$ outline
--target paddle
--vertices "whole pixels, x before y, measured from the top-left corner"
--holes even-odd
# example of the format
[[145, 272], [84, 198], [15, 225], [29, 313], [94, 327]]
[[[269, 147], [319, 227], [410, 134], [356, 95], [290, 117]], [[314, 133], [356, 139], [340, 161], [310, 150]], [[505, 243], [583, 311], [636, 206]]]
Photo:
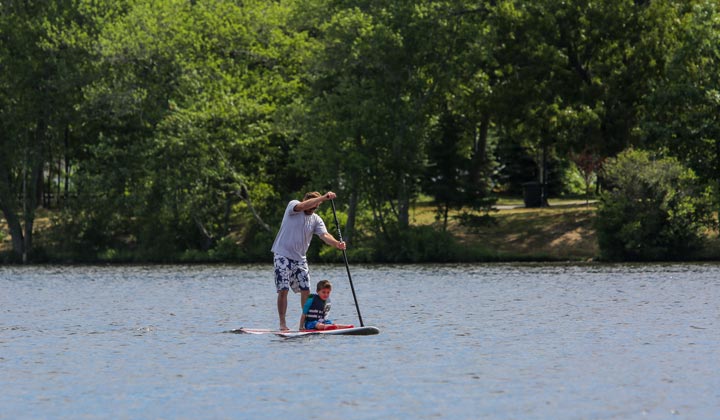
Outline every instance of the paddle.
[[[361, 328], [364, 326], [354, 288], [350, 272], [349, 267], [346, 250], [342, 250], [347, 273], [349, 280], [359, 320]], [[340, 227], [338, 219], [336, 214], [336, 210], [334, 200], [330, 200], [332, 205], [333, 214], [337, 229], [338, 237], [341, 242], [343, 241]]]

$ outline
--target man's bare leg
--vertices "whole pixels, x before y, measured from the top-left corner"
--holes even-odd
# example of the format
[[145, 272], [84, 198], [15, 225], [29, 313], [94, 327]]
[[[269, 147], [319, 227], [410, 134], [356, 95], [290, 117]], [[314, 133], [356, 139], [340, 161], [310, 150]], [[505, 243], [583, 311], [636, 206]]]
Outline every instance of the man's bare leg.
[[300, 293], [301, 305], [301, 309], [304, 308], [306, 302], [309, 296], [309, 290], [301, 290]]
[[277, 297], [277, 305], [279, 320], [279, 324], [280, 330], [289, 330], [286, 323], [287, 301], [288, 290], [279, 290]]
[[[300, 291], [300, 295], [301, 311], [302, 311], [309, 296], [309, 290], [302, 290]], [[303, 330], [304, 326], [300, 323], [298, 330]]]

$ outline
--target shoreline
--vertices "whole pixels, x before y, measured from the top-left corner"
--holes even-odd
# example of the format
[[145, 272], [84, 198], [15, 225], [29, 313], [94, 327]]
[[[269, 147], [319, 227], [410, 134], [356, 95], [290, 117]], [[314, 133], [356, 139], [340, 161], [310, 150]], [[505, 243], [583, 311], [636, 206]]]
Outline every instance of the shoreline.
[[[530, 263], [576, 264], [595, 263], [601, 264], [612, 263], [600, 260], [595, 231], [593, 226], [596, 209], [596, 201], [550, 199], [550, 207], [526, 208], [516, 199], [501, 201], [490, 213], [470, 212], [464, 209], [451, 211], [446, 230], [455, 243], [449, 253], [436, 259], [390, 261], [382, 258], [374, 258], [376, 250], [362, 246], [348, 251], [349, 262], [356, 264], [449, 264]], [[131, 250], [108, 250], [100, 253], [94, 258], [80, 258], [44, 249], [41, 241], [34, 262], [26, 264], [14, 261], [7, 230], [3, 229], [0, 247], [0, 263], [13, 266], [36, 265], [56, 265], [61, 266], [84, 265], [214, 265], [228, 264], [235, 265], [264, 264], [272, 258], [268, 250], [267, 258], [259, 257], [263, 253], [255, 251], [266, 247], [258, 244], [256, 249], [238, 249], [235, 255], [214, 255], [210, 252], [191, 250], [168, 256], [145, 258]], [[714, 232], [705, 247], [692, 256], [684, 259], [657, 261], [646, 261], [656, 263], [697, 262], [720, 262], [720, 241]], [[415, 227], [431, 226], [438, 230], [442, 229], [435, 217], [436, 209], [433, 203], [424, 202], [415, 204], [411, 211], [411, 225]], [[333, 264], [336, 257], [340, 263], [340, 257], [316, 244], [307, 255], [312, 264]], [[42, 221], [39, 226], [49, 226], [49, 221]], [[474, 225], [467, 220], [481, 221]], [[637, 261], [624, 261], [630, 264]]]

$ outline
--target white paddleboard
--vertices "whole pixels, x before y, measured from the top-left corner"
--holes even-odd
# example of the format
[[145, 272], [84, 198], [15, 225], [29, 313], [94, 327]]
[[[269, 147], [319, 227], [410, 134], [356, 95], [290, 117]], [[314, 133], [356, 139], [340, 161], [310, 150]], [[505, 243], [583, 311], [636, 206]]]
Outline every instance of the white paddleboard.
[[274, 334], [282, 337], [289, 338], [313, 335], [375, 335], [380, 333], [379, 328], [372, 326], [365, 326], [361, 327], [346, 328], [330, 330], [289, 330], [285, 331], [265, 329], [241, 328], [229, 331], [227, 332], [234, 333], [257, 334]]

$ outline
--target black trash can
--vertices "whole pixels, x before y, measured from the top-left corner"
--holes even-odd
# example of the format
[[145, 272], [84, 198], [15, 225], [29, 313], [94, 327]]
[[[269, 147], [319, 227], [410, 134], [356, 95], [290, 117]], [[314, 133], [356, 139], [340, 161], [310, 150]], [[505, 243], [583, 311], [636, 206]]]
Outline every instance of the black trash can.
[[530, 182], [522, 183], [523, 191], [523, 196], [525, 207], [529, 208], [538, 207], [542, 207], [544, 203], [543, 194], [542, 183], [535, 181]]

